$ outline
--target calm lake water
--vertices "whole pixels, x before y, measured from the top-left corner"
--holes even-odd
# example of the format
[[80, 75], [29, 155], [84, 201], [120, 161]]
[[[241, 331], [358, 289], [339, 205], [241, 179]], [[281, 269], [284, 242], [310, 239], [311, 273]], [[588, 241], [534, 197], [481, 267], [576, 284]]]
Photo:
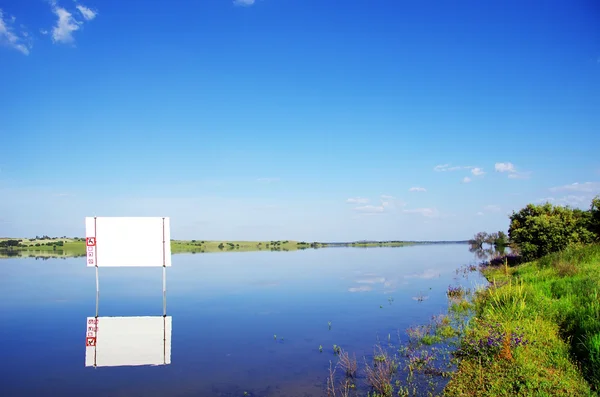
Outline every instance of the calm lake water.
[[[470, 287], [486, 283], [476, 272], [465, 279], [454, 271], [461, 266], [478, 261], [465, 245], [431, 245], [396, 248], [331, 248], [290, 252], [264, 252], [173, 255], [173, 266], [167, 269], [167, 314], [171, 319], [171, 345], [166, 347], [156, 335], [163, 331], [162, 268], [100, 268], [99, 326], [97, 345], [99, 351], [103, 341], [103, 317], [130, 317], [121, 320], [138, 330], [129, 335], [111, 336], [113, 349], [97, 359], [107, 365], [130, 364], [146, 358], [131, 351], [132, 337], [149, 344], [147, 356], [165, 353], [167, 365], [149, 366], [110, 366], [86, 367], [86, 343], [87, 317], [95, 317], [96, 303], [95, 271], [85, 265], [85, 258], [37, 260], [30, 258], [0, 259], [0, 350], [2, 354], [0, 396], [243, 396], [245, 390], [252, 396], [323, 396], [330, 360], [336, 361], [331, 348], [335, 344], [356, 355], [362, 364], [362, 355], [371, 356], [378, 337], [387, 340], [388, 334], [404, 336], [408, 327], [428, 322], [432, 315], [445, 313], [448, 305], [445, 293], [449, 285], [461, 284]], [[155, 316], [154, 326], [142, 316]], [[422, 294], [428, 298], [422, 301], [412, 299]]]

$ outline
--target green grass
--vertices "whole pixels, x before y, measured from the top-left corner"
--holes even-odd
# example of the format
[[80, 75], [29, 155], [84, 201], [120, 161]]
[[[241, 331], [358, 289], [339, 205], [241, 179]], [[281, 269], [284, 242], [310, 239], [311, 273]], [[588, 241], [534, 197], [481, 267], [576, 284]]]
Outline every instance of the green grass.
[[[475, 315], [461, 339], [460, 359], [458, 369], [445, 389], [445, 395], [454, 396], [487, 395], [491, 396], [504, 395], [587, 396], [596, 394], [600, 389], [600, 244], [583, 247], [577, 247], [514, 267], [491, 267], [484, 270], [484, 274], [491, 284], [487, 290], [477, 293], [473, 303]], [[488, 341], [492, 332], [499, 332], [506, 337], [497, 343], [498, 351], [487, 350], [485, 354], [478, 350], [478, 341]], [[523, 345], [510, 344], [515, 337], [530, 342]], [[495, 326], [501, 331], [490, 331]]]

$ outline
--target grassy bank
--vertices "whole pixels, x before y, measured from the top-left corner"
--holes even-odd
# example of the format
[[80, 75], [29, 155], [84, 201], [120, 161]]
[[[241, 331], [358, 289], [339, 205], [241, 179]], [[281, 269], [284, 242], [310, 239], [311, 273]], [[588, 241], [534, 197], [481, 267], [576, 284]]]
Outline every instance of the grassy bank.
[[538, 260], [512, 267], [507, 265], [489, 266], [483, 269], [484, 274], [491, 284], [489, 288], [476, 294], [474, 301], [474, 316], [462, 337], [456, 355], [459, 359], [458, 370], [452, 377], [445, 389], [445, 395], [452, 396], [544, 395], [549, 396], [580, 396], [595, 395], [600, 388], [600, 244], [567, 249], [559, 253], [551, 254]]

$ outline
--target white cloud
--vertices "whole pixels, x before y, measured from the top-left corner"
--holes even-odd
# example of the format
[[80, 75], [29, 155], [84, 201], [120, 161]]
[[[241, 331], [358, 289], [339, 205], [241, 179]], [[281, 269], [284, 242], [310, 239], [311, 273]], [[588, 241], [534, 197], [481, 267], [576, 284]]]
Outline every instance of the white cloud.
[[463, 183], [467, 183], [471, 182], [471, 178], [467, 177], [464, 177], [462, 181]]
[[484, 213], [480, 211], [481, 212], [477, 212], [476, 215], [479, 216], [483, 216], [484, 214]]
[[419, 208], [415, 209], [406, 209], [402, 212], [409, 213], [419, 214], [426, 217], [435, 217], [439, 214], [438, 213], [437, 209], [433, 208]]
[[485, 173], [482, 168], [476, 167], [471, 169], [471, 173], [476, 176], [481, 176], [485, 174]]
[[515, 165], [509, 162], [502, 162], [500, 163], [495, 163], [495, 171], [502, 173], [506, 172], [509, 173], [508, 178], [513, 179], [527, 179], [531, 176], [531, 172], [521, 172], [516, 169]]
[[385, 208], [384, 204], [379, 206], [369, 205], [364, 205], [366, 206], [361, 206], [354, 208], [356, 211], [366, 213], [380, 213], [384, 212]]
[[355, 198], [348, 198], [346, 201], [346, 203], [353, 204], [365, 204], [369, 202], [369, 199], [365, 198], [357, 197]]
[[472, 166], [450, 166], [450, 164], [441, 164], [443, 165], [438, 165], [434, 167], [434, 171], [440, 172], [453, 171], [464, 169], [468, 169], [475, 168]]
[[381, 195], [381, 199], [384, 200], [393, 200], [394, 198], [393, 196], [389, 195]]
[[280, 178], [275, 177], [271, 177], [269, 178], [258, 178], [257, 181], [261, 183], [267, 183], [267, 184], [271, 183], [275, 183], [280, 181]]
[[507, 163], [496, 163], [495, 166], [495, 170], [498, 172], [508, 172], [512, 173], [517, 172], [515, 166], [511, 163], [509, 162], [505, 162]]
[[600, 192], [600, 182], [591, 182], [577, 183], [577, 182], [569, 185], [559, 186], [548, 189], [553, 192], [564, 191], [582, 192], [589, 193], [596, 193]]
[[58, 18], [56, 25], [52, 30], [52, 36], [53, 42], [68, 43], [74, 42], [73, 33], [74, 32], [80, 29], [81, 22], [79, 22], [73, 18], [72, 14], [65, 9], [57, 6], [53, 6], [53, 11]]
[[236, 5], [241, 6], [250, 6], [254, 4], [255, 2], [255, 0], [235, 0], [232, 2]]
[[422, 187], [412, 187], [408, 190], [411, 192], [426, 192], [426, 189]]
[[97, 11], [92, 10], [82, 5], [77, 5], [76, 7], [80, 12], [84, 18], [85, 20], [89, 21], [95, 18], [97, 14]]
[[47, 35], [49, 33], [48, 30], [42, 29], [40, 29], [40, 33], [43, 35]]
[[16, 34], [15, 34], [11, 25], [15, 22], [16, 18], [13, 15], [8, 22], [4, 20], [3, 12], [0, 8], [0, 44], [14, 49], [20, 52], [25, 55], [29, 55], [31, 46], [31, 43], [25, 40], [28, 34], [23, 34], [23, 37], [20, 37]]

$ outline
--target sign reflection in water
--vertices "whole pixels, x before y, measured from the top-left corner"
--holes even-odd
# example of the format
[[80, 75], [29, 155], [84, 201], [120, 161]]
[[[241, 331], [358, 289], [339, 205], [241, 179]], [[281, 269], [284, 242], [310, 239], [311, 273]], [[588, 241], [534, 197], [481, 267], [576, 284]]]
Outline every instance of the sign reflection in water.
[[150, 316], [148, 317], [88, 317], [86, 324], [87, 329], [95, 328], [95, 335], [93, 344], [88, 344], [90, 338], [86, 338], [85, 367], [92, 367], [136, 366], [145, 365], [165, 365], [171, 363], [171, 338], [172, 316]]

